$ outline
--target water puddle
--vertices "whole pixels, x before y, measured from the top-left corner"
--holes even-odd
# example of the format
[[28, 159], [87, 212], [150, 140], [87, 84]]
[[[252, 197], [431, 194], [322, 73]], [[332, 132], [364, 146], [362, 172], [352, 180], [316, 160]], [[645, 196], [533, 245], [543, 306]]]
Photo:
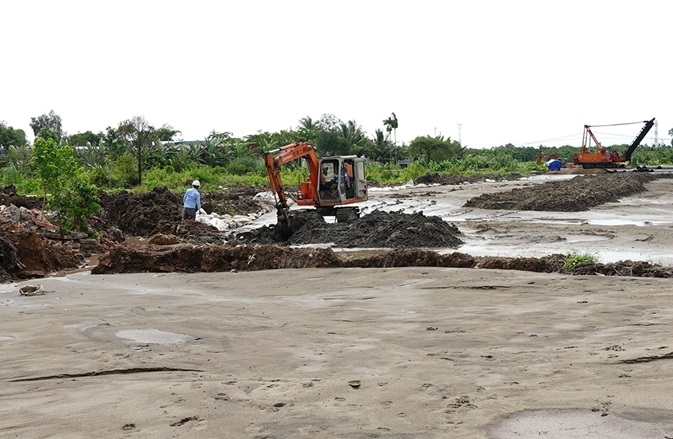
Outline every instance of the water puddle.
[[136, 342], [143, 343], [167, 345], [176, 344], [181, 344], [194, 339], [194, 338], [188, 335], [168, 332], [161, 331], [156, 329], [141, 329], [136, 330], [123, 330], [116, 333], [117, 337], [130, 340]]

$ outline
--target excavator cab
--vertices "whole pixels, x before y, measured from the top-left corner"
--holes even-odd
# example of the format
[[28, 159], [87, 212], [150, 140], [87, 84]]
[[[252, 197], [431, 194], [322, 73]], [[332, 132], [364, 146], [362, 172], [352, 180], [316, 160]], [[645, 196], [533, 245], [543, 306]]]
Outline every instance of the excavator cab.
[[342, 156], [334, 157], [330, 156], [320, 159], [320, 177], [318, 183], [318, 199], [316, 205], [319, 213], [324, 216], [335, 216], [338, 222], [347, 221], [359, 217], [359, 208], [354, 206], [347, 206], [348, 204], [360, 202], [367, 200], [367, 185], [365, 174], [364, 159], [356, 156]]
[[345, 201], [358, 199], [359, 200], [366, 199], [367, 193], [366, 181], [364, 175], [364, 160], [353, 156], [345, 156], [343, 157], [329, 157], [323, 158], [320, 162], [320, 178], [318, 191], [319, 199], [319, 204], [323, 204], [340, 203]]

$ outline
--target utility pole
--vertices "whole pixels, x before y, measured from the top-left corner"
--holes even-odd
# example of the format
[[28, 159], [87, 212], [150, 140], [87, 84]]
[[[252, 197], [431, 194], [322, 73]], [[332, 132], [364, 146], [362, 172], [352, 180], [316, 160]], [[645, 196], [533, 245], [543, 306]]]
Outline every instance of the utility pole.
[[462, 142], [461, 131], [462, 125], [460, 122], [458, 125], [458, 141], [461, 146], [462, 146]]
[[653, 146], [658, 146], [659, 141], [658, 134], [658, 120], [655, 120], [654, 131], [654, 142]]

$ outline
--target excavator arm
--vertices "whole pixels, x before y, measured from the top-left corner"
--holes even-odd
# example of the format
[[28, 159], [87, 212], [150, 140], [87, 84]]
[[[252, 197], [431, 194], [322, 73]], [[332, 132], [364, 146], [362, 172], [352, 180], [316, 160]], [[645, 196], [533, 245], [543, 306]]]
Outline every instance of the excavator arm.
[[278, 217], [278, 226], [281, 233], [289, 236], [293, 230], [292, 217], [290, 213], [287, 196], [284, 189], [280, 173], [281, 166], [298, 159], [305, 159], [307, 163], [309, 171], [309, 177], [307, 181], [300, 184], [299, 202], [304, 205], [315, 204], [317, 197], [317, 190], [319, 174], [319, 160], [314, 148], [311, 144], [303, 142], [296, 142], [265, 153], [264, 154], [264, 160], [272, 192], [276, 198], [276, 206]]

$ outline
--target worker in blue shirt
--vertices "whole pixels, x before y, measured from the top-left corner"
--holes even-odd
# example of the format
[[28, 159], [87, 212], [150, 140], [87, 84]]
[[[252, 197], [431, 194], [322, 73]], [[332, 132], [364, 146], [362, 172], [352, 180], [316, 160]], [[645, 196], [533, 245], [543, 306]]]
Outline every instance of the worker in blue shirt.
[[200, 183], [198, 180], [194, 180], [192, 184], [192, 188], [188, 189], [185, 193], [183, 197], [183, 204], [184, 208], [182, 220], [183, 222], [186, 220], [196, 220], [196, 213], [201, 211], [200, 193], [199, 192]]

